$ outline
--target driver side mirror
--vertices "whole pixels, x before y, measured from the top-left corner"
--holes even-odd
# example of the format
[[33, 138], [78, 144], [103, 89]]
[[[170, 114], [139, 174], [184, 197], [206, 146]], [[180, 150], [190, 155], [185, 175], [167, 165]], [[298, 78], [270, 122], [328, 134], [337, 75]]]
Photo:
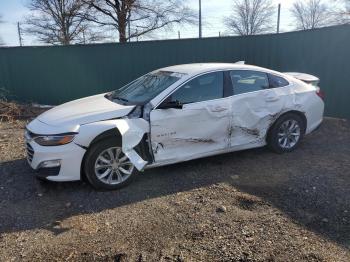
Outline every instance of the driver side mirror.
[[171, 97], [169, 97], [163, 101], [158, 107], [158, 109], [168, 109], [172, 108], [177, 109], [182, 109], [183, 105], [182, 103], [177, 100], [173, 101], [172, 101]]

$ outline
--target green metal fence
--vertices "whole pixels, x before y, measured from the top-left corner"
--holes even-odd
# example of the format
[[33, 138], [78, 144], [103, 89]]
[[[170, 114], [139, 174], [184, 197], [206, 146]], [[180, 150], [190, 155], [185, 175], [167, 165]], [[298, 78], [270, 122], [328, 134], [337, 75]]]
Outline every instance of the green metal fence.
[[280, 71], [295, 71], [313, 74], [321, 77], [321, 86], [326, 94], [326, 115], [331, 116], [350, 118], [350, 25], [345, 25], [308, 31], [256, 36], [174, 40], [105, 44], [65, 46], [0, 48], [0, 88], [6, 88], [18, 101], [31, 101], [47, 104], [57, 104], [74, 99], [119, 88], [136, 77], [157, 68], [175, 64], [199, 62], [234, 62], [239, 60]]

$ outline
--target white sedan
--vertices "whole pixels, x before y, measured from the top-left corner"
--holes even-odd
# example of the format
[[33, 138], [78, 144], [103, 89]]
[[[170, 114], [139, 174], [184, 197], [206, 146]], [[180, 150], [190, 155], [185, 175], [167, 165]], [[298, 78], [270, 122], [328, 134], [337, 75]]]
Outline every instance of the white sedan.
[[322, 93], [317, 85], [318, 79], [310, 75], [295, 73], [281, 73], [263, 68], [239, 63], [226, 64], [222, 63], [203, 63], [172, 66], [153, 71], [114, 91], [77, 100], [58, 106], [44, 113], [28, 124], [25, 136], [28, 162], [32, 168], [36, 170], [39, 178], [54, 181], [72, 181], [84, 178], [94, 187], [100, 189], [116, 189], [128, 184], [138, 171], [203, 157], [268, 145], [274, 151], [278, 153], [290, 152], [296, 148], [304, 135], [309, 133], [319, 126], [323, 118], [324, 105]]

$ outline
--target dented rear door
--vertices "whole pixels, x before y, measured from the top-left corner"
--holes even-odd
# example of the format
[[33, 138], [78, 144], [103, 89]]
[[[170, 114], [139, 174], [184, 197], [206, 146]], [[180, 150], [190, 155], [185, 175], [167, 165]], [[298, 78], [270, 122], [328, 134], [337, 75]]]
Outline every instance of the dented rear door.
[[283, 106], [281, 99], [281, 95], [277, 89], [270, 89], [269, 79], [266, 73], [258, 71], [244, 70], [235, 70], [230, 72], [230, 74], [233, 86], [233, 95], [231, 100], [232, 110], [232, 123], [230, 133], [231, 148], [241, 149], [254, 147], [264, 145], [265, 141], [266, 133], [271, 124], [280, 111]]

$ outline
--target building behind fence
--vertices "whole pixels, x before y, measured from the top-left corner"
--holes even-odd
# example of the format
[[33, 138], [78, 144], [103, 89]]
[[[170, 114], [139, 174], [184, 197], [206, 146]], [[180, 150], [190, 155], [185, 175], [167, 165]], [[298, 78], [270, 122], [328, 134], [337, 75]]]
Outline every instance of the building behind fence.
[[345, 25], [314, 30], [279, 34], [239, 37], [230, 37], [195, 39], [172, 40], [106, 44], [66, 46], [0, 48], [0, 88], [8, 90], [14, 99], [24, 102], [36, 102], [46, 104], [57, 104], [81, 97], [113, 90], [121, 87], [128, 82], [145, 73], [161, 67], [177, 64], [199, 62], [232, 62], [243, 60], [248, 63], [280, 71], [295, 71], [313, 74], [321, 78], [321, 86], [326, 94], [326, 115], [330, 116], [350, 118], [350, 25]]

